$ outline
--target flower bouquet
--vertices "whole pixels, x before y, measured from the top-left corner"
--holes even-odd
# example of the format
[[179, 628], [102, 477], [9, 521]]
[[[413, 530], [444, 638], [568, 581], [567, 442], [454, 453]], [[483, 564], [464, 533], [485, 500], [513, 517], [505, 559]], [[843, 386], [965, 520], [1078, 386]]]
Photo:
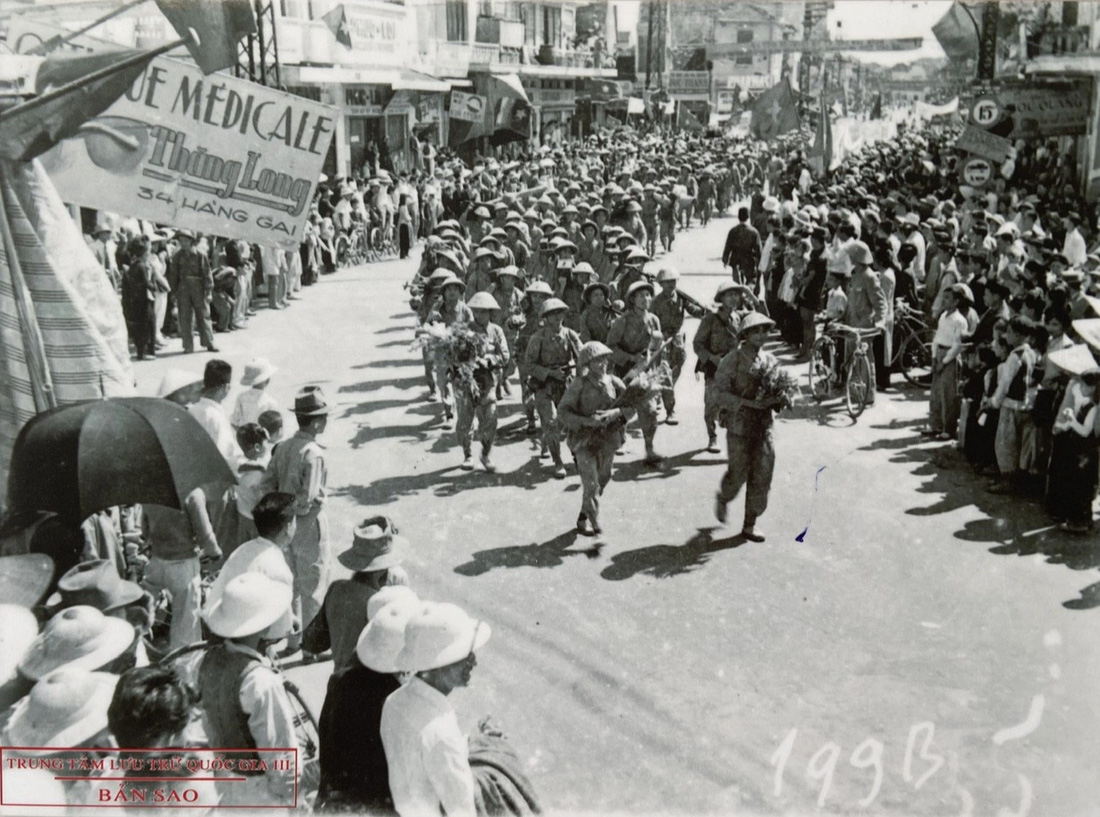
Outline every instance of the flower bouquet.
[[758, 377], [760, 385], [756, 398], [758, 401], [765, 402], [772, 400], [782, 400], [779, 410], [792, 407], [800, 392], [797, 380], [785, 370], [775, 361], [769, 362], [759, 361], [753, 366], [754, 374]]
[[491, 349], [487, 336], [471, 330], [466, 324], [457, 323], [448, 328], [440, 324], [429, 324], [421, 327], [414, 342], [414, 348], [427, 349], [434, 355], [439, 356], [446, 365], [454, 388], [468, 395], [475, 402], [494, 387], [494, 370], [502, 365], [501, 357]]

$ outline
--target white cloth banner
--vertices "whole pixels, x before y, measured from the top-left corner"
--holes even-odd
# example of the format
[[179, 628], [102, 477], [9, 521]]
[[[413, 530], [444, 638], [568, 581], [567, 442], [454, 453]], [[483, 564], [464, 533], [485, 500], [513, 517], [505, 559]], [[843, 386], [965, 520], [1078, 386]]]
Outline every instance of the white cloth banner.
[[958, 112], [959, 98], [955, 97], [952, 101], [938, 106], [922, 102], [917, 102], [915, 106], [914, 115], [918, 120], [926, 120], [935, 116], [948, 115]]

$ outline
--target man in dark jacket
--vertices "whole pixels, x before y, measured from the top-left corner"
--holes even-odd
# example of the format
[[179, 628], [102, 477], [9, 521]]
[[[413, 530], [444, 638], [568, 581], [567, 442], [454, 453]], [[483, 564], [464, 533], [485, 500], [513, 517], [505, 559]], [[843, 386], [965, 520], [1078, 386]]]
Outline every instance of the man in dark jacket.
[[749, 215], [748, 208], [742, 207], [738, 210], [738, 223], [729, 231], [722, 257], [723, 265], [731, 267], [734, 282], [751, 284], [755, 277], [762, 251], [761, 239], [758, 231], [748, 223]]

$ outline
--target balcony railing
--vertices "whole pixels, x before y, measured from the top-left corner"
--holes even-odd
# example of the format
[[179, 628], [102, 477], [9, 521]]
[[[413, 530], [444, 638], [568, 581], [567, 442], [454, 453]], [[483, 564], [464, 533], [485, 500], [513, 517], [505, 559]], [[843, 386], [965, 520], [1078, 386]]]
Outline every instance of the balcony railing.
[[547, 45], [543, 45], [539, 48], [537, 60], [541, 65], [548, 66], [571, 67], [595, 67], [594, 55], [590, 52], [584, 52], [559, 48]]
[[500, 62], [500, 46], [496, 44], [478, 42], [473, 45], [470, 61], [471, 66], [487, 66]]

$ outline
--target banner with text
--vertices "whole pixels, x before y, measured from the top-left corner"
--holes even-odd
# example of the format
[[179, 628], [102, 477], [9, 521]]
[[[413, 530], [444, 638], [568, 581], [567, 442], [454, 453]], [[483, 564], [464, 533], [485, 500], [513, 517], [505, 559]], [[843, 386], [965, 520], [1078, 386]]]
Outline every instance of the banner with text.
[[483, 96], [456, 91], [452, 91], [450, 102], [450, 118], [454, 120], [479, 123], [484, 121], [487, 104], [487, 98]]
[[289, 249], [298, 247], [334, 129], [338, 110], [316, 102], [220, 74], [205, 77], [197, 67], [168, 58], [158, 58], [134, 83], [128, 92], [100, 116], [85, 124], [77, 137], [66, 140], [39, 158], [65, 202], [150, 220], [157, 223]]

